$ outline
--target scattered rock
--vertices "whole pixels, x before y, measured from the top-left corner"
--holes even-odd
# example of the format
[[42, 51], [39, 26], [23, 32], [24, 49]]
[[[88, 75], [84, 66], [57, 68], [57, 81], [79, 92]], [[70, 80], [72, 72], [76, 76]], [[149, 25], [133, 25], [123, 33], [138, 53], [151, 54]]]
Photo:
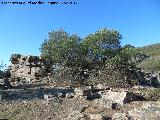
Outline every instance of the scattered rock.
[[58, 98], [63, 97], [63, 93], [57, 93], [57, 96]]
[[106, 117], [100, 114], [90, 114], [90, 120], [106, 120]]
[[66, 93], [66, 98], [73, 98], [74, 97], [74, 93]]
[[102, 90], [108, 90], [112, 89], [108, 86], [100, 83], [96, 86], [97, 89]]
[[86, 107], [87, 109], [89, 105], [85, 105], [81, 104], [77, 106], [76, 106], [74, 110], [79, 111], [82, 113], [83, 112], [86, 110]]
[[91, 89], [79, 88], [75, 88], [75, 90], [74, 91], [77, 96], [89, 96], [91, 94], [92, 90]]
[[68, 114], [67, 118], [63, 119], [66, 120], [88, 120], [87, 114], [86, 116], [85, 114], [80, 112], [81, 111], [72, 111], [72, 112]]
[[112, 120], [130, 120], [126, 117], [128, 116], [124, 113], [116, 113], [112, 116]]
[[145, 102], [141, 102], [141, 105], [137, 106], [133, 106], [135, 107], [132, 109], [127, 110], [126, 112], [120, 113], [116, 113], [112, 115], [112, 120], [160, 120], [159, 117], [160, 119], [160, 102], [150, 102], [152, 101], [148, 102], [147, 101]]
[[158, 103], [146, 102], [144, 103], [143, 103], [142, 107], [134, 109], [135, 110], [128, 111], [128, 116], [129, 116], [134, 120], [160, 120], [160, 103], [156, 102]]
[[53, 101], [57, 102], [57, 99], [59, 98], [55, 97], [55, 95], [44, 95], [44, 98], [46, 101], [47, 106], [51, 101]]

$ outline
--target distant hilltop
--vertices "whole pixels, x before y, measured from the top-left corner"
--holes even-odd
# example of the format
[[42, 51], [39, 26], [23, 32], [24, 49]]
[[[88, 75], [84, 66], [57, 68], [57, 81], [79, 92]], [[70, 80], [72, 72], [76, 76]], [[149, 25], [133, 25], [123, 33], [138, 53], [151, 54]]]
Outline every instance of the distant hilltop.
[[154, 44], [138, 48], [138, 49], [144, 53], [145, 54], [149, 56], [149, 57], [140, 63], [138, 64], [138, 68], [139, 67], [146, 71], [152, 71], [152, 72], [156, 71], [156, 72], [160, 71], [160, 43], [156, 43], [158, 44]]

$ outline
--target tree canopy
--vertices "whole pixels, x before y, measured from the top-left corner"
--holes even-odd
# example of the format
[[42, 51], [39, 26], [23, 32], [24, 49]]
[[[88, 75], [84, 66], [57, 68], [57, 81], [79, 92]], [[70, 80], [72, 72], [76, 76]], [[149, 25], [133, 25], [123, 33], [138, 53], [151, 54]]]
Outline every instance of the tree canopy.
[[89, 52], [88, 56], [94, 59], [101, 59], [106, 58], [108, 59], [114, 56], [118, 49], [119, 50], [121, 47], [120, 41], [122, 38], [121, 34], [117, 31], [116, 30], [112, 30], [105, 28], [100, 30], [99, 30], [96, 32], [87, 36], [84, 40], [83, 44], [85, 44], [87, 46], [88, 54]]
[[124, 70], [125, 72], [130, 69], [136, 68], [137, 58], [140, 52], [133, 46], [129, 45], [122, 47], [121, 44], [122, 35], [116, 30], [104, 28], [99, 30], [92, 34], [87, 35], [85, 38], [81, 38], [76, 34], [70, 34], [65, 31], [62, 29], [56, 30], [58, 31], [53, 31], [48, 33], [48, 38], [44, 40], [40, 48], [42, 57], [46, 57], [52, 64], [56, 64], [57, 63], [64, 67], [71, 68], [74, 72], [75, 73], [71, 73], [74, 78], [78, 78], [75, 76], [80, 76], [80, 78], [85, 78], [86, 74], [84, 69], [88, 69], [90, 71], [95, 69], [96, 70], [101, 70], [101, 69], [106, 67], [109, 65], [113, 68], [122, 72], [122, 74]]
[[45, 40], [42, 44], [40, 49], [41, 51], [41, 55], [47, 58], [48, 58], [48, 60], [54, 64], [55, 63], [57, 63], [69, 65], [76, 63], [79, 57], [80, 53], [79, 44], [81, 40], [82, 39], [78, 36], [74, 34], [73, 35], [69, 35], [68, 33], [61, 29], [57, 31], [48, 32], [48, 36], [49, 34], [48, 39]]

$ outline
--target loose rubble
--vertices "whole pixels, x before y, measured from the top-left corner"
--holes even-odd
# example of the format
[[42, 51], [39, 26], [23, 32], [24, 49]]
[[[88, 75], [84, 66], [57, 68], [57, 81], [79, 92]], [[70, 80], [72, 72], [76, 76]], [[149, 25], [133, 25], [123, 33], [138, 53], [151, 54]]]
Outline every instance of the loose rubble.
[[[34, 119], [36, 118], [40, 120], [48, 119], [52, 120], [56, 119], [57, 120], [109, 120], [145, 120], [158, 120], [160, 117], [160, 101], [143, 101], [135, 97], [134, 93], [126, 89], [125, 91], [119, 90], [113, 88], [109, 90], [101, 89], [97, 89], [96, 87], [76, 88], [71, 90], [68, 88], [50, 88], [46, 86], [40, 91], [44, 94], [38, 96], [37, 93], [33, 93], [34, 89], [31, 90], [26, 97], [20, 95], [16, 96], [16, 95], [22, 93], [18, 90], [16, 94], [15, 93], [5, 91], [7, 96], [3, 96], [3, 98], [0, 102], [0, 107], [4, 109], [0, 109], [0, 117], [10, 119], [11, 115], [15, 114], [19, 117], [14, 118], [18, 120], [24, 118], [25, 118], [27, 114], [31, 117], [26, 119]], [[102, 93], [100, 97], [92, 97], [92, 99], [87, 99], [93, 94], [97, 94]], [[23, 97], [23, 99], [16, 100], [10, 99], [14, 96], [19, 97]], [[29, 95], [33, 95], [38, 97], [31, 99], [26, 99]], [[6, 102], [7, 98], [13, 101], [11, 102]], [[5, 115], [9, 113], [10, 117]], [[20, 112], [14, 113], [15, 110]], [[34, 116], [30, 116], [33, 112]], [[80, 97], [86, 97], [86, 99], [82, 98]], [[2, 90], [0, 92], [2, 95]], [[13, 107], [10, 109], [8, 108]]]

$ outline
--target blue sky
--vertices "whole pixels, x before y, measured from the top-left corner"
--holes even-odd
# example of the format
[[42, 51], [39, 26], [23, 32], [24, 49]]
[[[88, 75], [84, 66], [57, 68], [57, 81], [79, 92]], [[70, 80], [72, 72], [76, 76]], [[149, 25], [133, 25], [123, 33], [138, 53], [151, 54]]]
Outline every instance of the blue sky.
[[[4, 63], [10, 64], [9, 59], [11, 54], [16, 53], [27, 55], [39, 55], [40, 53], [39, 49], [41, 44], [47, 36], [48, 32], [62, 28], [66, 31], [70, 33], [77, 33], [79, 36], [84, 37], [88, 34], [92, 33], [96, 31], [101, 28], [108, 27], [117, 30], [123, 35], [122, 44], [131, 44], [137, 47], [155, 43], [160, 43], [160, 0], [70, 0], [78, 3], [74, 5], [46, 5], [4, 5], [0, 4], [0, 64], [3, 58]], [[63, 1], [61, 0], [49, 0], [52, 1]], [[68, 0], [62, 0], [65, 1], [70, 1]], [[3, 0], [8, 1], [10, 0]], [[25, 0], [18, 0], [23, 1]], [[33, 0], [31, 1], [37, 1]], [[40, 1], [46, 1], [42, 0]]]

